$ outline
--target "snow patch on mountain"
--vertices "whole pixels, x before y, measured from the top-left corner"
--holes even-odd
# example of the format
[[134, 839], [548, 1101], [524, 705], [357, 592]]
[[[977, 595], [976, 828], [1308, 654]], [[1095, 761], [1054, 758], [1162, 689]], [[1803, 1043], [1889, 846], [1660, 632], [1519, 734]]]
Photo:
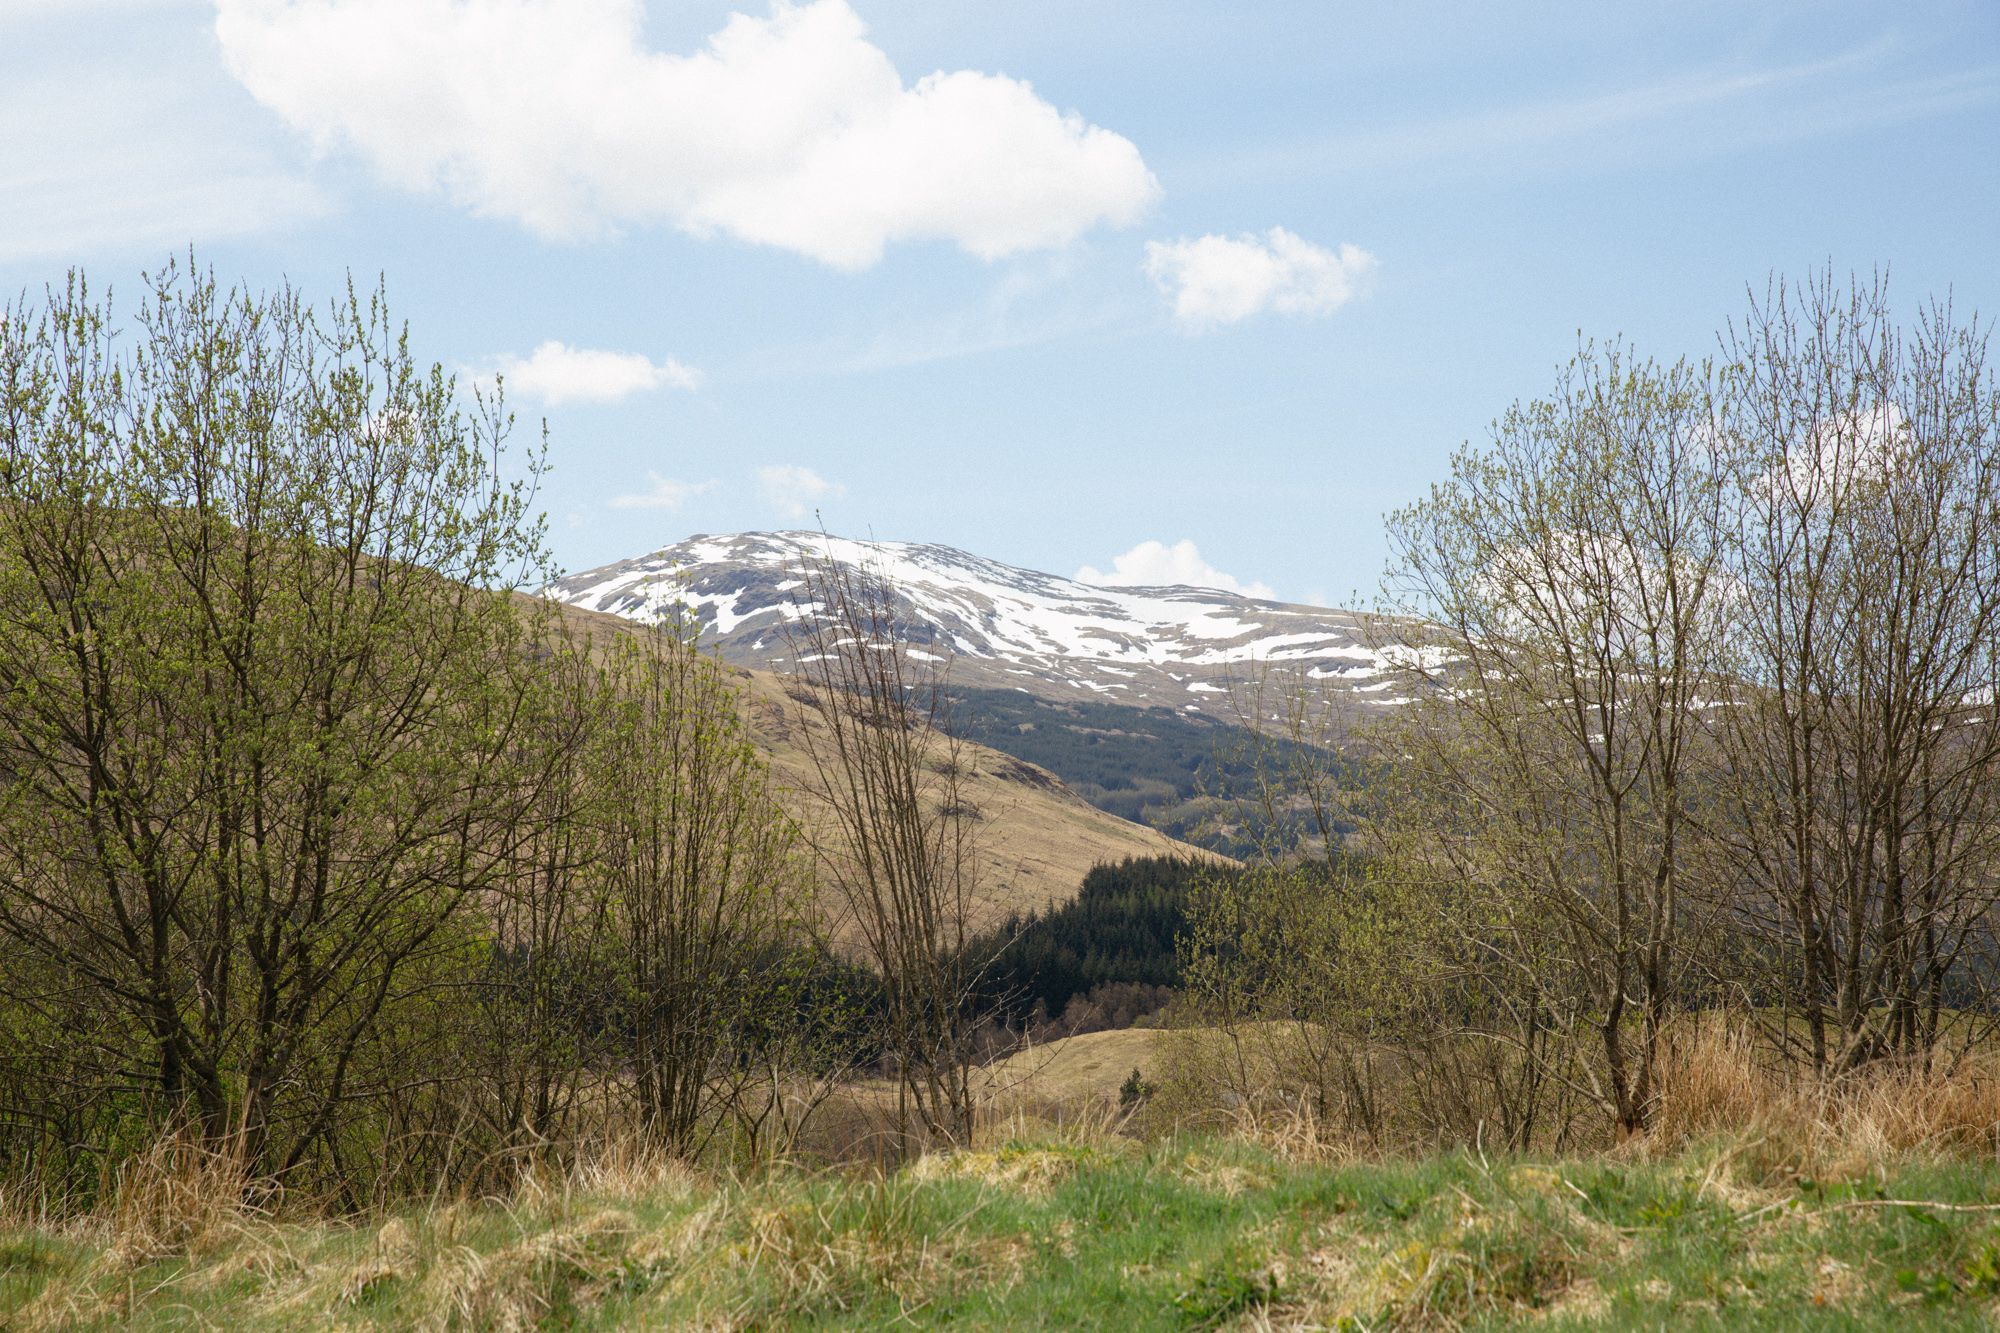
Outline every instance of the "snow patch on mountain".
[[1212, 588], [1102, 586], [1008, 565], [939, 544], [857, 540], [804, 531], [697, 536], [645, 556], [580, 573], [553, 584], [545, 593], [572, 606], [653, 622], [675, 608], [699, 622], [703, 640], [740, 664], [782, 669], [790, 664], [784, 626], [820, 610], [799, 600], [807, 562], [826, 560], [883, 577], [897, 598], [896, 617], [903, 636], [922, 661], [951, 656], [953, 678], [964, 684], [1038, 682], [1034, 692], [1059, 697], [1081, 691], [1185, 707], [1186, 694], [1222, 695], [1230, 683], [1268, 665], [1304, 665], [1311, 677], [1353, 687], [1356, 702], [1379, 706], [1400, 700], [1392, 686], [1413, 668], [1434, 669], [1445, 660], [1438, 650], [1372, 645], [1362, 618], [1351, 612], [1266, 600]]

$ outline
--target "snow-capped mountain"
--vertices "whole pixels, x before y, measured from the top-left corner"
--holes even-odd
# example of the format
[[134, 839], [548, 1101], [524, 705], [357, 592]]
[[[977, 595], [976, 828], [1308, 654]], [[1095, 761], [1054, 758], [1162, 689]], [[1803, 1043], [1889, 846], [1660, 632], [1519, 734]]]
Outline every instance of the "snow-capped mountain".
[[1262, 600], [1208, 587], [1101, 587], [992, 561], [944, 545], [844, 539], [810, 531], [697, 536], [647, 555], [565, 577], [545, 591], [569, 605], [645, 621], [678, 604], [700, 619], [703, 640], [740, 665], [783, 671], [791, 664], [786, 625], [815, 611], [801, 601], [805, 562], [825, 558], [883, 574], [898, 600], [896, 615], [915, 654], [951, 660], [950, 679], [959, 686], [1014, 687], [1056, 699], [1097, 696], [1109, 701], [1207, 711], [1265, 664], [1305, 670], [1312, 678], [1339, 686], [1359, 703], [1385, 705], [1400, 701], [1397, 665], [1408, 649], [1371, 646], [1362, 618], [1352, 612]]

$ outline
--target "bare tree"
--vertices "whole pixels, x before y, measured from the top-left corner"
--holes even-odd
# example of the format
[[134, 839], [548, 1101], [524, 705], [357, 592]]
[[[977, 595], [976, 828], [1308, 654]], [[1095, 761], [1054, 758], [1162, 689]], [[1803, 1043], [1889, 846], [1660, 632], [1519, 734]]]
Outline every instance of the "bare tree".
[[1882, 1055], [1927, 1055], [1955, 1024], [1964, 1041], [1977, 1037], [1993, 962], [2000, 733], [1992, 708], [2000, 678], [2000, 407], [1981, 329], [1958, 322], [1948, 304], [1931, 304], [1907, 330], [1894, 320], [1884, 279], [1842, 285], [1825, 273], [1800, 286], [1776, 284], [1726, 336], [1725, 436], [1738, 455], [1731, 553], [1730, 678], [1736, 687], [1721, 727], [1730, 818], [1715, 827], [1745, 892], [1737, 905], [1745, 926], [1773, 944], [1778, 967], [1754, 983], [1801, 1024], [1773, 1025], [1781, 1043], [1800, 1037], [1813, 1068], [1840, 1072]]
[[907, 1151], [913, 1127], [931, 1140], [963, 1144], [972, 1138], [974, 1110], [971, 1067], [975, 1054], [977, 967], [967, 951], [975, 893], [975, 820], [965, 790], [970, 755], [944, 726], [947, 699], [939, 663], [912, 654], [896, 621], [894, 590], [881, 570], [841, 562], [830, 550], [803, 567], [791, 644], [809, 704], [799, 732], [811, 761], [812, 792], [819, 817], [809, 836], [829, 903], [836, 947], [852, 947], [878, 971], [884, 987], [888, 1046], [896, 1062], [898, 1135]]
[[1252, 663], [1231, 685], [1229, 703], [1239, 730], [1217, 754], [1215, 794], [1243, 813], [1250, 852], [1246, 869], [1198, 875], [1188, 897], [1186, 927], [1178, 943], [1184, 989], [1180, 1012], [1218, 1035], [1219, 1071], [1229, 1092], [1252, 1105], [1275, 1098], [1307, 1106], [1319, 1123], [1374, 1140], [1384, 1132], [1381, 1054], [1409, 993], [1408, 953], [1391, 937], [1403, 926], [1344, 844], [1363, 797], [1350, 742], [1357, 717], [1352, 697], [1309, 667]]
[[[1825, 273], [1800, 286], [1776, 284], [1724, 338], [1721, 369], [1641, 362], [1619, 347], [1584, 351], [1550, 397], [1511, 409], [1426, 500], [1393, 516], [1387, 652], [1406, 665], [1409, 702], [1371, 731], [1376, 763], [1359, 802], [1330, 762], [1296, 762], [1266, 741], [1264, 808], [1354, 821], [1370, 873], [1347, 881], [1348, 912], [1314, 916], [1305, 888], [1219, 903], [1198, 946], [1232, 965], [1189, 972], [1247, 1013], [1243, 1000], [1312, 991], [1266, 979], [1308, 922], [1321, 942], [1316, 967], [1354, 971], [1358, 943], [1404, 940], [1405, 1008], [1379, 1008], [1367, 989], [1321, 982], [1328, 1028], [1378, 1013], [1408, 1060], [1414, 1099], [1444, 1107], [1477, 1082], [1514, 1143], [1533, 1133], [1542, 1092], [1591, 1096], [1621, 1134], [1645, 1129], [1657, 1097], [1663, 1036], [1678, 1009], [1734, 1000], [1780, 1049], [1833, 1076], [1879, 1059], [1956, 1058], [1992, 1033], [2000, 866], [2000, 409], [1983, 329], [1935, 302], [1899, 326], [1882, 281], [1838, 283]], [[1260, 703], [1253, 720], [1269, 734], [1300, 733], [1312, 707], [1301, 690], [1282, 708]], [[1481, 1040], [1506, 1059], [1466, 1058]]]

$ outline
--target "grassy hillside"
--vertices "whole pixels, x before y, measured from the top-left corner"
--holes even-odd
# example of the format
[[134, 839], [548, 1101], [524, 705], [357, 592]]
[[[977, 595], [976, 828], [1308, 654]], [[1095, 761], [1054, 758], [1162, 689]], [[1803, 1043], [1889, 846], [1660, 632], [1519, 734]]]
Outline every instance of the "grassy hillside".
[[1122, 1082], [1137, 1068], [1149, 1080], [1158, 1070], [1158, 1045], [1169, 1033], [1161, 1028], [1122, 1028], [1083, 1034], [1025, 1048], [981, 1070], [983, 1086], [1006, 1093], [1018, 1089], [1035, 1098], [1074, 1103], [1094, 1099], [1104, 1103], [1115, 1099]]
[[1272, 759], [1281, 758], [1294, 744], [1279, 737], [1254, 737], [1248, 728], [1204, 713], [1157, 706], [1138, 706], [1087, 699], [1055, 701], [1020, 690], [954, 689], [952, 723], [955, 734], [1030, 762], [1053, 773], [1085, 800], [1109, 813], [1159, 829], [1173, 837], [1234, 855], [1250, 848], [1257, 831], [1241, 826], [1255, 814], [1231, 797], [1252, 790], [1254, 747], [1262, 747]]
[[1348, 1165], [1298, 1160], [1248, 1142], [1178, 1137], [1147, 1146], [1119, 1138], [1022, 1134], [990, 1149], [924, 1159], [885, 1179], [785, 1173], [738, 1181], [670, 1167], [605, 1166], [501, 1202], [438, 1205], [361, 1223], [286, 1224], [222, 1212], [173, 1231], [135, 1206], [120, 1218], [64, 1230], [0, 1226], [0, 1328], [190, 1328], [879, 1328], [895, 1325], [1009, 1329], [1374, 1328], [1987, 1327], [2000, 1308], [2000, 1239], [1993, 1210], [2000, 1166], [1912, 1162], [1842, 1180], [1763, 1182], [1745, 1178], [1729, 1144], [1662, 1160], [1533, 1161], [1457, 1156]]
[[[1118, 818], [1087, 803], [1049, 771], [1000, 751], [976, 745], [971, 748], [971, 772], [960, 789], [975, 818], [979, 915], [976, 927], [992, 924], [1014, 914], [1069, 900], [1092, 867], [1133, 857], [1172, 855], [1200, 856], [1204, 853], [1155, 829]], [[799, 713], [786, 694], [789, 679], [764, 673], [744, 673], [754, 739], [767, 751], [784, 795], [801, 817], [809, 817], [813, 784], [810, 758], [798, 735]]]
[[[1038, 765], [974, 742], [966, 794], [977, 818], [980, 926], [1073, 897], [1086, 873], [1094, 866], [1134, 857], [1201, 853], [1156, 829], [1122, 819], [1084, 801], [1057, 776]], [[802, 743], [800, 711], [787, 694], [788, 678], [730, 667], [741, 687], [754, 739], [770, 760], [783, 797], [801, 819], [810, 817], [811, 761]], [[563, 617], [576, 633], [601, 637], [639, 632], [634, 623], [604, 614], [563, 607]]]

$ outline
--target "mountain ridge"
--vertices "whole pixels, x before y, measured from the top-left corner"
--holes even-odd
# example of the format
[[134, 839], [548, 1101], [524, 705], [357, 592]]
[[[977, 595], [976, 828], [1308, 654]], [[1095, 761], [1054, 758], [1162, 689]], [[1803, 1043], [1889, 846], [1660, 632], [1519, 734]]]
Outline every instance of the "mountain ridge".
[[568, 605], [637, 620], [656, 620], [677, 606], [699, 624], [702, 643], [738, 665], [785, 672], [792, 665], [787, 626], [815, 612], [797, 598], [808, 562], [823, 560], [883, 575], [895, 599], [895, 622], [913, 656], [949, 661], [954, 685], [1018, 689], [1052, 699], [1100, 698], [1105, 701], [1213, 713], [1243, 678], [1269, 667], [1294, 668], [1365, 710], [1404, 702], [1397, 678], [1413, 657], [1406, 647], [1371, 644], [1370, 622], [1358, 613], [1185, 585], [1110, 587], [1011, 565], [938, 543], [861, 540], [800, 531], [697, 535], [641, 556], [558, 579], [544, 593]]

